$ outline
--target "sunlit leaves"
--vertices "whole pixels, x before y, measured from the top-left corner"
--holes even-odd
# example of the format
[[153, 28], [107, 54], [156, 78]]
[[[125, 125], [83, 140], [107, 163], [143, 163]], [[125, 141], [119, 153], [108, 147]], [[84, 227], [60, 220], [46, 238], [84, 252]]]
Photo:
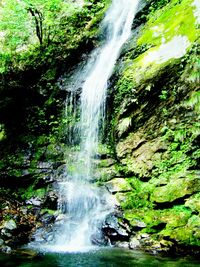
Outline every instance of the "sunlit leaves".
[[7, 1], [2, 1], [2, 5], [0, 9], [0, 46], [1, 50], [6, 51], [11, 51], [22, 48], [23, 45], [28, 44], [26, 43], [31, 41], [30, 40], [32, 33], [32, 24], [26, 10], [21, 2], [16, 0], [5, 0]]
[[[62, 18], [69, 16], [75, 11], [77, 7], [71, 1], [55, 0], [3, 0], [0, 9], [0, 47], [2, 51], [19, 51], [27, 49], [27, 45], [36, 44], [38, 43], [37, 35], [36, 22], [38, 18], [40, 30], [42, 33], [40, 44], [51, 41], [56, 35], [59, 30], [59, 25]], [[31, 9], [34, 12], [30, 12]], [[36, 15], [40, 14], [40, 16]]]

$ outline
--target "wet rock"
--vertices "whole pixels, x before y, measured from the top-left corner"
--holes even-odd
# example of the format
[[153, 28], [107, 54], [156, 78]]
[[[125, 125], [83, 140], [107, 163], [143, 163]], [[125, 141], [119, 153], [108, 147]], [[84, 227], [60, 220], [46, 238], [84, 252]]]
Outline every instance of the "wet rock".
[[130, 223], [131, 223], [131, 226], [134, 231], [136, 231], [141, 230], [141, 229], [146, 227], [146, 225], [143, 221], [136, 219], [132, 219]]
[[108, 245], [109, 241], [109, 239], [105, 236], [104, 235], [102, 231], [98, 231], [98, 232], [92, 235], [91, 237], [91, 241], [93, 245], [102, 246], [104, 246]]
[[190, 177], [186, 178], [181, 178], [173, 180], [172, 180], [165, 186], [155, 188], [155, 189], [152, 194], [151, 199], [153, 201], [157, 203], [173, 202], [177, 199], [184, 198], [182, 197], [190, 195], [193, 193], [200, 191], [200, 182], [199, 177]]
[[120, 248], [127, 248], [128, 250], [129, 246], [129, 242], [116, 242], [115, 245], [116, 246]]
[[36, 206], [41, 206], [42, 202], [42, 200], [36, 197], [37, 198], [31, 198], [25, 202], [27, 203], [25, 204], [28, 204]]
[[24, 256], [29, 259], [32, 259], [38, 256], [38, 252], [32, 250], [24, 249], [18, 249], [14, 251], [13, 250], [13, 254], [20, 255]]
[[17, 228], [16, 222], [15, 221], [11, 219], [11, 220], [5, 222], [3, 226], [3, 228], [7, 229], [8, 230], [13, 230]]
[[1, 230], [1, 235], [5, 237], [10, 238], [12, 236], [9, 230], [4, 228]]
[[56, 222], [65, 221], [63, 220], [67, 217], [63, 214], [59, 214], [56, 218]]
[[1, 249], [1, 251], [8, 254], [12, 252], [12, 249], [8, 246], [3, 246]]
[[41, 221], [44, 227], [49, 225], [50, 224], [54, 223], [55, 221], [55, 216], [53, 215], [51, 215], [47, 213], [45, 213], [45, 214], [41, 216]]
[[140, 247], [140, 243], [138, 239], [136, 237], [132, 237], [134, 238], [131, 238], [129, 244], [129, 248], [132, 249], [139, 248]]
[[108, 215], [102, 228], [102, 230], [104, 234], [104, 236], [110, 240], [112, 242], [110, 243], [117, 241], [128, 241], [129, 237], [129, 232], [118, 223], [118, 220], [115, 214], [112, 214]]
[[46, 169], [44, 170], [48, 169], [51, 169], [52, 167], [52, 163], [50, 162], [38, 162], [37, 166], [38, 166], [39, 169]]
[[49, 191], [47, 195], [43, 205], [44, 207], [52, 210], [56, 210], [58, 205], [58, 198], [57, 194], [53, 191]]
[[130, 171], [129, 172], [137, 175], [141, 178], [146, 177], [146, 179], [150, 176], [151, 172], [155, 165], [154, 161], [160, 159], [162, 154], [158, 151], [164, 150], [167, 148], [166, 147], [163, 143], [160, 138], [158, 138], [150, 142], [146, 141], [141, 133], [137, 133], [135, 134], [131, 133], [126, 139], [118, 143], [117, 148], [117, 154], [120, 159], [121, 159], [121, 163], [126, 166], [127, 166], [127, 171]]
[[120, 192], [124, 192], [131, 191], [132, 189], [130, 185], [127, 181], [126, 179], [122, 178], [116, 178], [106, 183], [105, 182], [105, 186], [111, 194], [115, 194]]
[[68, 172], [67, 167], [67, 165], [65, 164], [63, 164], [59, 166], [56, 170], [54, 174], [54, 177], [51, 178], [55, 181], [55, 179], [57, 180], [61, 180], [66, 177], [66, 173]]
[[31, 211], [33, 214], [34, 215], [38, 217], [41, 215], [41, 207], [35, 206], [34, 205], [31, 209]]
[[146, 233], [142, 233], [141, 235], [140, 233], [140, 237], [143, 239], [147, 239], [150, 238], [150, 235]]
[[0, 239], [0, 245], [1, 247], [4, 243], [4, 240], [2, 239]]

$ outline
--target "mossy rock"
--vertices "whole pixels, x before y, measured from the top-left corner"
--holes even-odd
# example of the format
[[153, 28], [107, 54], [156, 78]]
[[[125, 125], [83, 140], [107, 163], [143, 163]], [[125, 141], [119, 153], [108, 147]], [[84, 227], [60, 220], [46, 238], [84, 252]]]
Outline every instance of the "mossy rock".
[[194, 193], [200, 191], [200, 181], [198, 177], [189, 177], [185, 178], [182, 178], [173, 180], [172, 178], [169, 183], [167, 185], [156, 188], [153, 192], [151, 196], [151, 201], [158, 203], [161, 203], [172, 202], [178, 199], [185, 197]]
[[105, 183], [105, 187], [107, 188], [110, 193], [115, 194], [119, 192], [124, 192], [131, 191], [132, 189], [132, 188], [126, 179], [122, 178], [115, 178], [110, 181]]
[[199, 212], [200, 214], [200, 193], [198, 193], [191, 196], [191, 197], [186, 200], [185, 205], [185, 206], [189, 208], [194, 212]]
[[158, 138], [151, 141], [146, 141], [144, 135], [139, 137], [137, 133], [135, 134], [130, 134], [126, 139], [122, 141], [118, 144], [116, 149], [118, 157], [120, 158], [123, 165], [127, 166], [128, 171], [138, 175], [141, 177], [150, 176], [151, 171], [155, 166], [155, 162], [162, 159], [161, 158], [162, 154], [158, 151], [164, 150], [167, 148], [159, 137]]
[[161, 232], [160, 231], [160, 236], [166, 238], [166, 237], [176, 241], [177, 242], [185, 245], [189, 245], [200, 246], [200, 231], [199, 227], [200, 223], [200, 217], [196, 215], [193, 215], [188, 221], [188, 222], [185, 226], [172, 229], [170, 228], [166, 229]]

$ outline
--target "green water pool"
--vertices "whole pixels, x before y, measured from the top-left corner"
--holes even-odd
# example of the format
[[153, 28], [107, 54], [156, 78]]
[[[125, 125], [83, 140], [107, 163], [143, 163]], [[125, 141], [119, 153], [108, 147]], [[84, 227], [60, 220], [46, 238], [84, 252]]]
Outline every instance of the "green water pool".
[[0, 254], [0, 266], [3, 267], [55, 267], [135, 267], [161, 267], [195, 267], [200, 266], [200, 260], [190, 257], [164, 257], [156, 255], [152, 255], [146, 254], [142, 252], [136, 251], [132, 251], [124, 249], [109, 248], [105, 248], [79, 253], [81, 252], [67, 253], [40, 253], [34, 257], [30, 257], [30, 255], [23, 254], [11, 255]]

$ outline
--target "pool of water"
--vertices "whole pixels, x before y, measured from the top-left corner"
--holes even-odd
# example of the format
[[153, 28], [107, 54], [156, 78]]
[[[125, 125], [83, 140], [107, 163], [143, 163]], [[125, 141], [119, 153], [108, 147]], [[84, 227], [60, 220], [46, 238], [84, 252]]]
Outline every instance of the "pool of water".
[[150, 255], [137, 251], [132, 251], [123, 249], [109, 248], [104, 249], [99, 249], [91, 251], [79, 253], [78, 252], [70, 253], [41, 253], [37, 256], [33, 258], [28, 255], [18, 254], [20, 255], [10, 255], [0, 254], [0, 266], [11, 267], [161, 267], [195, 267], [200, 266], [200, 261], [197, 259], [186, 257], [173, 258], [157, 256]]

